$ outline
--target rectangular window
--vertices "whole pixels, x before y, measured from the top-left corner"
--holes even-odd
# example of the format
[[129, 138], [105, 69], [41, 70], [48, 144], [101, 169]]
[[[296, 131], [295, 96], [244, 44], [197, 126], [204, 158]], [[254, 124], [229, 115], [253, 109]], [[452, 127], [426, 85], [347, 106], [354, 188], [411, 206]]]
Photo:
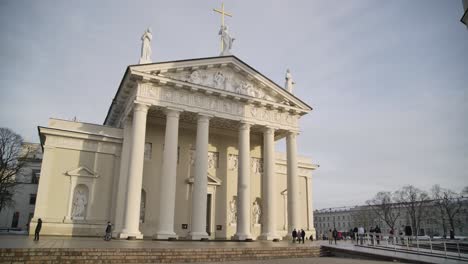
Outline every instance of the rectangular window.
[[39, 182], [40, 174], [40, 170], [34, 170], [33, 168], [32, 172], [31, 181], [32, 184], [38, 184]]
[[30, 194], [30, 198], [29, 203], [31, 205], [35, 205], [36, 201], [36, 194]]
[[152, 156], [152, 143], [148, 142], [145, 143], [144, 152], [144, 159], [147, 160], [151, 160]]

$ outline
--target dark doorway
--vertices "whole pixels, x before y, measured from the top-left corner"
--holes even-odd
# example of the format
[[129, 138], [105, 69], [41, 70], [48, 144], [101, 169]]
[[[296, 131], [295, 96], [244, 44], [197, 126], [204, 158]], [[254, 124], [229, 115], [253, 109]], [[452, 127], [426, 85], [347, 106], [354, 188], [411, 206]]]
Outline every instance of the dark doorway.
[[212, 207], [211, 209], [212, 203], [212, 194], [207, 194], [207, 203], [206, 220], [206, 232], [207, 232], [210, 237], [211, 235], [211, 213]]
[[19, 217], [19, 212], [16, 212], [13, 214], [12, 225], [11, 224], [12, 228], [16, 228], [18, 227]]

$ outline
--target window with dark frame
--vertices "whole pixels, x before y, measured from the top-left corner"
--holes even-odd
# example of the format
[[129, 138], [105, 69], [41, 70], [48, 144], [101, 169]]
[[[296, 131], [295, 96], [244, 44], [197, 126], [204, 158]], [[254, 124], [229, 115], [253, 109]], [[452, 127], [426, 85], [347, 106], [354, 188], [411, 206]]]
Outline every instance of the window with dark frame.
[[34, 184], [38, 184], [39, 182], [40, 174], [40, 170], [36, 170], [34, 169], [32, 170], [31, 183]]
[[36, 198], [37, 194], [30, 194], [30, 198], [29, 203], [31, 205], [35, 205], [36, 201]]

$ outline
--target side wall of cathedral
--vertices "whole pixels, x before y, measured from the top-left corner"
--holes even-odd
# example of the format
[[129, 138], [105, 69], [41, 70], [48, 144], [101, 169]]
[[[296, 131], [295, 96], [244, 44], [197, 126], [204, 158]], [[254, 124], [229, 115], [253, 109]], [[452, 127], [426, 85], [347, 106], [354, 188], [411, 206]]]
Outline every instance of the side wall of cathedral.
[[48, 128], [41, 128], [41, 139], [44, 151], [34, 217], [31, 223], [30, 232], [34, 232], [38, 217], [43, 221], [41, 233], [50, 235], [97, 236], [102, 235], [102, 228], [111, 217], [112, 213], [114, 180], [119, 168], [122, 137], [122, 131], [119, 129], [97, 125], [66, 121], [54, 119], [50, 119]]

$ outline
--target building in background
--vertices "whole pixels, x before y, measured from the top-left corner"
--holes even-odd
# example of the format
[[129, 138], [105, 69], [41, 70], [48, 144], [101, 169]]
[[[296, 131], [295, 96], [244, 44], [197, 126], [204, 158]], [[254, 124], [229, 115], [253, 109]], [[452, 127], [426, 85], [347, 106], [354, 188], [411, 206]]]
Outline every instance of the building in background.
[[15, 179], [18, 183], [13, 198], [14, 202], [12, 206], [6, 208], [0, 212], [0, 229], [7, 230], [15, 229], [18, 230], [28, 230], [30, 219], [33, 217], [39, 180], [40, 178], [40, 171], [42, 159], [42, 149], [39, 144], [33, 143], [23, 143], [23, 148], [29, 150], [29, 154], [26, 159], [26, 163], [22, 170], [21, 174], [15, 176]]
[[463, 7], [464, 11], [464, 13], [461, 19], [461, 22], [467, 26], [468, 29], [468, 0], [462, 0]]
[[[346, 234], [356, 227], [363, 226], [367, 232], [372, 228], [378, 225], [384, 235], [390, 234], [390, 227], [384, 221], [379, 218], [371, 206], [365, 205], [360, 206], [344, 207], [327, 208], [314, 211], [314, 223], [318, 238], [325, 238], [329, 229], [333, 230], [335, 227], [338, 231]], [[443, 236], [444, 234], [441, 214], [440, 213], [440, 208], [436, 206], [434, 200], [429, 200], [424, 207], [424, 216], [421, 221], [419, 234], [430, 236]], [[460, 212], [455, 219], [455, 234], [458, 236], [468, 236], [468, 198], [463, 196], [460, 200], [461, 204]], [[406, 226], [411, 226], [410, 219], [402, 205], [396, 205], [395, 207], [399, 206], [400, 213], [400, 217], [397, 218], [395, 224], [396, 234]], [[450, 226], [446, 218], [447, 231], [446, 235], [449, 236]]]

